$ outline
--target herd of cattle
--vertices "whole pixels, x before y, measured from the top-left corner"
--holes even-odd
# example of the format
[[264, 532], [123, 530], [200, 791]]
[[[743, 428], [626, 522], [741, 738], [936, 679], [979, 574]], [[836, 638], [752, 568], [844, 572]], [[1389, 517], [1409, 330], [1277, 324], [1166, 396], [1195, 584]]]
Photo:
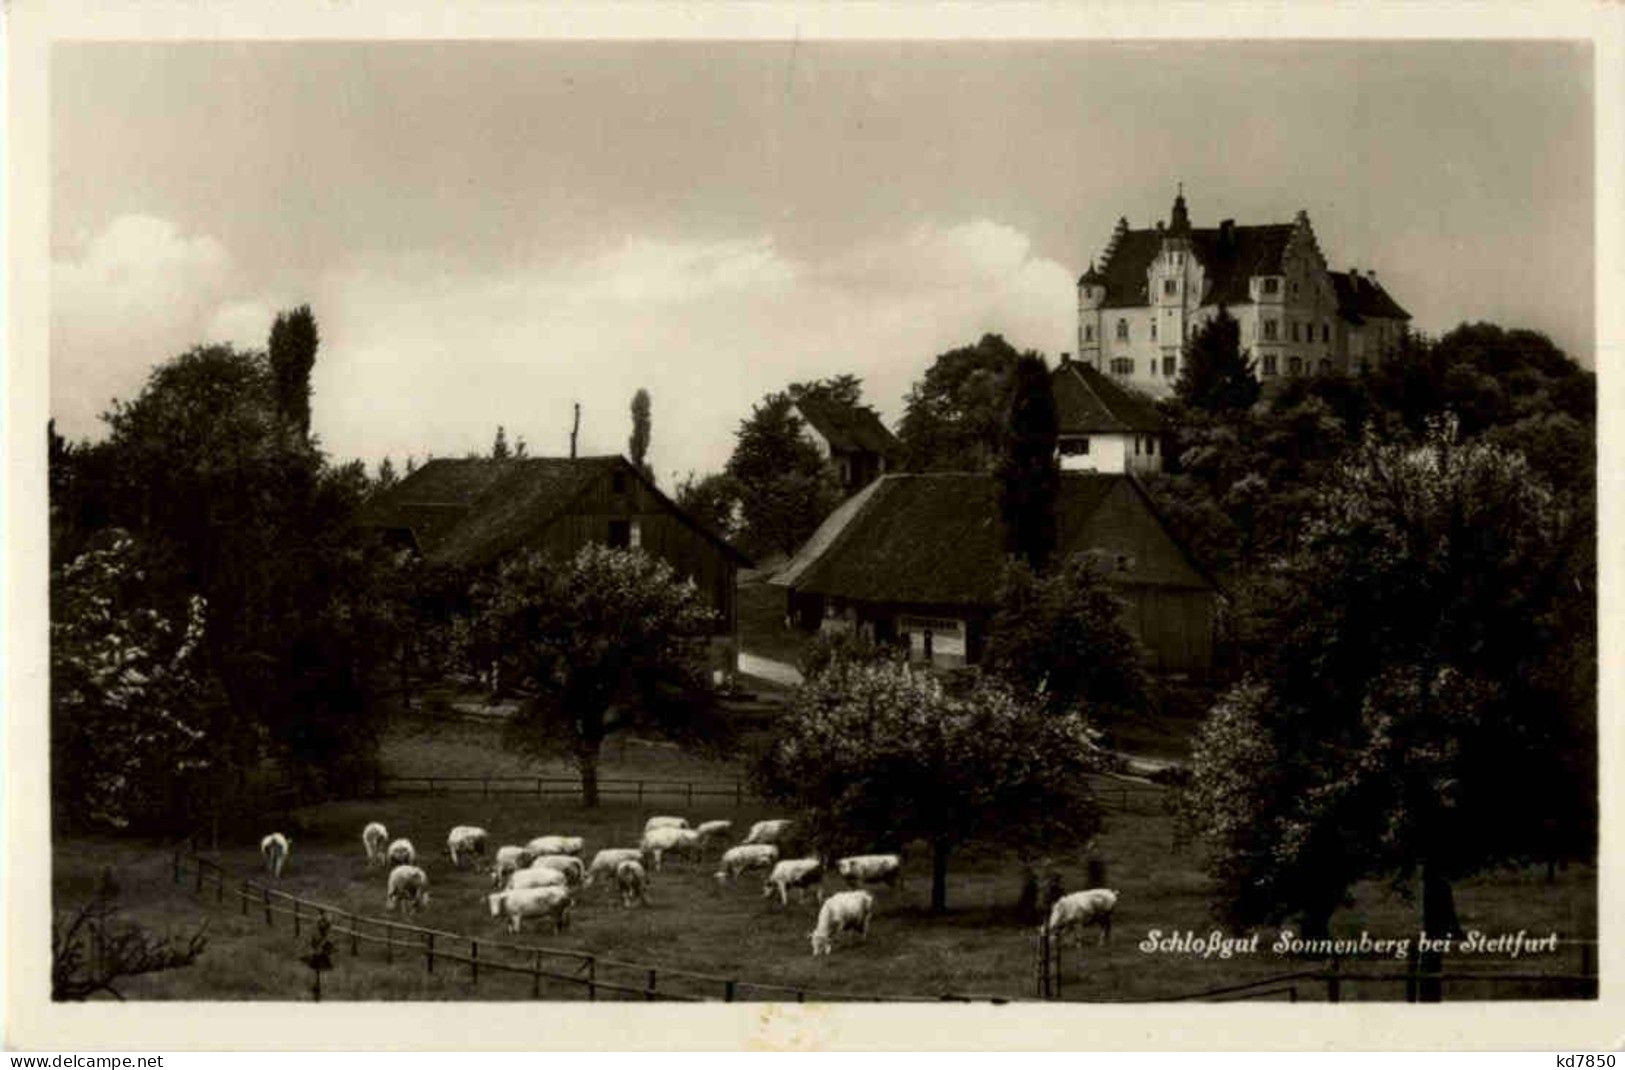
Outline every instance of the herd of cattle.
[[[600, 879], [612, 880], [624, 908], [645, 905], [650, 869], [658, 873], [667, 855], [698, 859], [732, 834], [733, 822], [715, 819], [691, 828], [685, 817], [659, 816], [647, 820], [639, 848], [602, 848], [584, 865], [585, 841], [580, 836], [544, 835], [520, 845], [503, 845], [489, 852], [489, 833], [475, 826], [455, 826], [448, 835], [446, 851], [454, 869], [485, 862], [494, 891], [484, 897], [493, 918], [506, 918], [511, 932], [519, 933], [526, 918], [548, 922], [556, 934], [565, 928], [576, 897]], [[747, 872], [764, 871], [763, 897], [777, 896], [787, 906], [792, 892], [800, 902], [812, 891], [820, 905], [816, 926], [809, 934], [813, 955], [830, 955], [836, 934], [851, 931], [866, 939], [876, 900], [864, 885], [900, 886], [903, 860], [896, 854], [857, 855], [836, 859], [832, 867], [824, 857], [780, 858], [780, 845], [788, 839], [789, 819], [754, 822], [743, 842], [722, 851], [715, 879], [721, 888], [730, 885]], [[410, 839], [391, 839], [383, 823], [371, 822], [361, 832], [368, 868], [388, 867], [385, 903], [388, 910], [416, 911], [430, 904], [429, 878]], [[1095, 888], [1057, 898], [1042, 929], [1052, 936], [1075, 929], [1081, 945], [1084, 928], [1098, 926], [1102, 944], [1108, 937], [1118, 896], [1115, 890]], [[262, 839], [261, 850], [269, 876], [280, 878], [292, 845], [289, 837], [275, 831]], [[831, 868], [848, 888], [825, 897], [824, 880]]]

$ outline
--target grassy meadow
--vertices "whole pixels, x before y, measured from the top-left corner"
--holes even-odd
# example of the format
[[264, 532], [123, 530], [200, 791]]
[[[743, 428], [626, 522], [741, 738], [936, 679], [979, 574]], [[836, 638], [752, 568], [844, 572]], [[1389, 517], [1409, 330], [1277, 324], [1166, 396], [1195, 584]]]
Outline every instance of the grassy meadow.
[[[600, 967], [599, 979], [642, 986], [648, 968], [685, 970], [863, 998], [968, 994], [1030, 1000], [1035, 992], [1034, 931], [1011, 915], [1020, 880], [1011, 860], [990, 851], [968, 851], [951, 861], [948, 913], [928, 913], [928, 860], [911, 856], [902, 889], [876, 891], [878, 907], [868, 941], [839, 940], [833, 956], [812, 958], [808, 939], [816, 906], [763, 899], [759, 876], [719, 890], [712, 876], [714, 861], [672, 863], [652, 877], [649, 908], [625, 910], [607, 888], [596, 886], [581, 895], [564, 934], [526, 931], [514, 942], [582, 951], [639, 965], [637, 970]], [[592, 812], [564, 796], [460, 794], [336, 802], [295, 811], [282, 822], [294, 843], [279, 889], [344, 911], [384, 918], [385, 876], [365, 866], [359, 830], [372, 819], [413, 840], [430, 878], [433, 901], [413, 922], [487, 941], [512, 941], [484, 904], [490, 879], [474, 870], [454, 870], [444, 855], [445, 834], [453, 824], [481, 824], [500, 845], [554, 832], [586, 836], [589, 849], [635, 845], [647, 815], [681, 812], [692, 821], [731, 818], [740, 836], [751, 821], [770, 815], [759, 805], [710, 804], [612, 799]], [[1148, 1000], [1261, 979], [1304, 966], [1268, 953], [1274, 931], [1261, 933], [1262, 952], [1229, 960], [1139, 951], [1149, 930], [1211, 932], [1207, 886], [1197, 847], [1177, 845], [1172, 820], [1148, 800], [1142, 813], [1113, 813], [1097, 849], [1121, 898], [1110, 943], [1064, 948], [1063, 997], [1082, 1000]], [[268, 929], [261, 909], [240, 913], [229, 885], [224, 904], [174, 884], [163, 845], [90, 838], [59, 841], [52, 878], [59, 910], [88, 898], [98, 868], [112, 866], [131, 917], [161, 931], [184, 931], [207, 919], [211, 945], [195, 967], [132, 981], [122, 991], [128, 999], [308, 1000], [310, 973], [297, 959], [308, 950], [309, 926], [297, 941], [285, 916]], [[1522, 870], [1463, 881], [1457, 892], [1462, 923], [1471, 930], [1595, 937], [1595, 873], [1588, 867], [1569, 867], [1548, 884], [1543, 870]], [[531, 979], [484, 970], [473, 984], [466, 966], [441, 960], [429, 975], [422, 956], [363, 944], [357, 957], [344, 939], [323, 988], [326, 1000], [530, 999]], [[497, 747], [494, 725], [454, 720], [431, 732], [422, 723], [394, 733], [384, 751], [391, 772], [477, 775], [564, 773], [508, 756]], [[732, 780], [734, 768], [668, 748], [635, 744], [607, 750], [604, 775]], [[1356, 905], [1333, 919], [1334, 936], [1402, 936], [1414, 933], [1416, 908], [1384, 886], [1357, 888]], [[1449, 967], [1573, 973], [1577, 955], [1567, 948], [1560, 955], [1452, 957]], [[221, 842], [218, 860], [233, 876], [260, 880], [259, 827], [238, 829]], [[1559, 992], [1538, 982], [1496, 988], [1465, 982], [1446, 989], [1451, 998], [1530, 998]], [[1402, 985], [1348, 982], [1344, 999], [1402, 999]], [[721, 983], [661, 980], [661, 989], [718, 999]], [[1084, 858], [1058, 866], [1068, 889], [1085, 887]], [[582, 998], [578, 986], [548, 983], [543, 998]], [[742, 985], [738, 998], [795, 998]], [[1311, 983], [1294, 994], [1301, 1000], [1324, 999], [1324, 986]], [[1402, 960], [1343, 967], [1402, 972]]]

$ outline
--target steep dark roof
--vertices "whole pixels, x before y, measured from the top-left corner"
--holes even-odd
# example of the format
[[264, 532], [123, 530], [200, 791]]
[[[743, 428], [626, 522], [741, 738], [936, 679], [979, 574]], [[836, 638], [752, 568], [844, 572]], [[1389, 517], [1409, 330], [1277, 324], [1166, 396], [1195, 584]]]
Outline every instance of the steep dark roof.
[[420, 552], [433, 560], [481, 567], [519, 548], [569, 509], [597, 481], [620, 469], [646, 485], [664, 506], [738, 562], [749, 563], [737, 550], [675, 505], [628, 462], [617, 455], [585, 458], [433, 459], [394, 486], [370, 499], [362, 511], [362, 524], [374, 528], [409, 531]]
[[865, 407], [846, 406], [809, 398], [797, 402], [796, 406], [806, 422], [828, 441], [832, 450], [843, 452], [867, 451], [889, 459], [901, 453], [901, 443], [884, 425], [874, 411]]
[[1153, 403], [1142, 395], [1121, 386], [1091, 366], [1068, 361], [1056, 369], [1052, 376], [1053, 390], [1057, 409], [1058, 429], [1062, 434], [1122, 432], [1160, 433], [1166, 430], [1165, 422]]
[[[873, 483], [862, 501], [831, 516], [773, 582], [805, 591], [867, 601], [940, 606], [992, 606], [1003, 552], [996, 478], [980, 473], [936, 473], [919, 475], [888, 475]], [[1063, 553], [1113, 548], [1116, 538], [1103, 522], [1100, 507], [1115, 493], [1129, 493], [1156, 518], [1137, 483], [1123, 474], [1063, 472], [1057, 502], [1059, 543]], [[1185, 567], [1139, 561], [1132, 572], [1112, 575], [1122, 585], [1212, 588], [1201, 569], [1185, 554]]]
[[1357, 276], [1351, 272], [1329, 272], [1337, 300], [1339, 315], [1353, 323], [1361, 323], [1367, 318], [1380, 318], [1411, 319], [1410, 315], [1393, 300], [1376, 280], [1366, 276]]
[[[1254, 275], [1280, 274], [1282, 254], [1294, 229], [1292, 224], [1192, 229], [1188, 236], [1194, 254], [1203, 266], [1207, 281], [1207, 292], [1200, 297], [1202, 305], [1250, 303], [1249, 279]], [[1107, 291], [1101, 307], [1108, 308], [1139, 307], [1151, 303], [1147, 288], [1147, 271], [1161, 250], [1164, 233], [1155, 229], [1123, 231], [1116, 239], [1111, 255], [1101, 269]]]

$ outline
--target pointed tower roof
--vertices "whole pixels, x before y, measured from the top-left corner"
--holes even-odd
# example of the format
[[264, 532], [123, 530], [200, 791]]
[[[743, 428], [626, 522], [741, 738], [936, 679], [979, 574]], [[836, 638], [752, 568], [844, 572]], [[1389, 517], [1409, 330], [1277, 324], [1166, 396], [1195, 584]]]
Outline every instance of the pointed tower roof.
[[1105, 275], [1097, 269], [1095, 261], [1091, 260], [1088, 269], [1079, 279], [1079, 285], [1094, 285], [1105, 286]]
[[1183, 196], [1182, 184], [1180, 182], [1172, 210], [1168, 230], [1169, 236], [1186, 237], [1190, 235], [1191, 229], [1189, 217], [1185, 200]]

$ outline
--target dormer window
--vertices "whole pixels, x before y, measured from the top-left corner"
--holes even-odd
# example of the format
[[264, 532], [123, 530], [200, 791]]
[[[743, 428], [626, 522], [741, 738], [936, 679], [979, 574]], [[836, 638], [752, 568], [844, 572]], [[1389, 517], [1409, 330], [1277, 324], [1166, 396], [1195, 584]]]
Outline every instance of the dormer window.
[[1265, 277], [1262, 282], [1262, 287], [1263, 293], [1272, 295], [1279, 293], [1279, 279], [1274, 277]]
[[1116, 332], [1116, 338], [1120, 341], [1127, 341], [1129, 338], [1129, 329], [1127, 319], [1121, 318], [1117, 321]]
[[1178, 291], [1178, 282], [1174, 279], [1168, 279], [1164, 281], [1164, 294], [1170, 296], [1177, 295]]
[[1263, 324], [1264, 328], [1264, 339], [1268, 341], [1276, 340], [1278, 329], [1277, 321], [1270, 319], [1266, 319]]
[[1084, 330], [1084, 335], [1085, 341], [1093, 341], [1093, 325], [1085, 325]]
[[1155, 319], [1153, 318], [1150, 323], [1150, 340], [1155, 341], [1157, 340], [1157, 324]]

